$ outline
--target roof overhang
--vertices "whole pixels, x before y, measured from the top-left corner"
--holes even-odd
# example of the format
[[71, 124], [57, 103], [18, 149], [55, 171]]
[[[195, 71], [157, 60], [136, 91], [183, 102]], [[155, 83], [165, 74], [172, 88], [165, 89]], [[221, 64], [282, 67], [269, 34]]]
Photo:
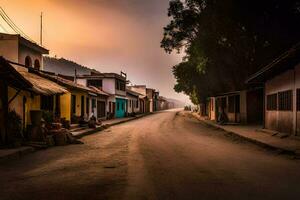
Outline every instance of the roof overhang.
[[4, 80], [11, 86], [18, 89], [29, 90], [33, 85], [20, 74], [7, 60], [2, 57], [0, 57], [0, 76], [1, 80]]
[[22, 45], [34, 50], [35, 51], [36, 51], [42, 54], [49, 54], [49, 50], [43, 47], [32, 41], [28, 40], [23, 37], [19, 35], [19, 43]]
[[263, 83], [268, 80], [273, 78], [278, 75], [284, 72], [294, 68], [296, 65], [300, 63], [300, 43], [295, 46], [289, 50], [287, 51], [272, 62], [251, 76], [246, 80], [246, 84], [261, 83]]

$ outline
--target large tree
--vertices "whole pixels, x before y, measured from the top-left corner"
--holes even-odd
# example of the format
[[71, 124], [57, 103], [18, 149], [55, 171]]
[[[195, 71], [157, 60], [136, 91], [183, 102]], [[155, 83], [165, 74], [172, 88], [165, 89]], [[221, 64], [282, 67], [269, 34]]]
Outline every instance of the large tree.
[[164, 36], [160, 46], [170, 53], [175, 50], [179, 52], [185, 50], [186, 56], [181, 63], [173, 67], [173, 72], [177, 81], [174, 89], [178, 92], [184, 92], [189, 95], [195, 102], [199, 102], [208, 96], [224, 92], [242, 89], [245, 87], [244, 82], [247, 77], [266, 64], [281, 53], [299, 41], [300, 31], [300, 5], [299, 0], [251, 0], [246, 1], [234, 0], [170, 0], [170, 6], [168, 12], [170, 18], [170, 22], [164, 29]]

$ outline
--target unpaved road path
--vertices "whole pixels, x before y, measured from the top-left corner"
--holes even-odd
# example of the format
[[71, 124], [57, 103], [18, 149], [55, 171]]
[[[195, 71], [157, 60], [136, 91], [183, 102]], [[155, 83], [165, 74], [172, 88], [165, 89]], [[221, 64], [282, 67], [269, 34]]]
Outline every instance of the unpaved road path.
[[93, 135], [87, 136], [81, 140], [86, 144], [51, 148], [27, 156], [17, 161], [0, 165], [0, 199], [40, 199], [128, 199], [132, 200], [139, 199], [239, 199], [300, 199], [300, 161], [262, 149], [251, 144], [227, 136], [224, 132], [206, 127], [185, 113], [176, 114], [176, 109], [151, 115], [138, 120], [119, 125]]

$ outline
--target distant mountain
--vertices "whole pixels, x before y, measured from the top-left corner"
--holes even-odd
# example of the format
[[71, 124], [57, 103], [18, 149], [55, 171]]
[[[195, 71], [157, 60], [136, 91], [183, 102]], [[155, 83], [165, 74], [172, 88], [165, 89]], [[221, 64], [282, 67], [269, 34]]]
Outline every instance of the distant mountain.
[[75, 74], [75, 68], [77, 72], [77, 75], [82, 75], [91, 74], [91, 72], [95, 72], [96, 70], [88, 68], [89, 67], [83, 66], [81, 65], [69, 60], [62, 58], [58, 58], [45, 56], [43, 59], [44, 65], [44, 71], [54, 72], [54, 73], [72, 76], [76, 75]]
[[179, 100], [170, 98], [166, 98], [168, 102], [169, 102], [173, 103], [175, 108], [183, 108], [186, 104], [183, 102]]

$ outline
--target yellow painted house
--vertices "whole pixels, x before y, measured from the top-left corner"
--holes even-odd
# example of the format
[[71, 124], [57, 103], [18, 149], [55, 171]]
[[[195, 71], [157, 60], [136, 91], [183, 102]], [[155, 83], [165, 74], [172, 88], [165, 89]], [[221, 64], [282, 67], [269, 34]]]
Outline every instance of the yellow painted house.
[[104, 102], [109, 95], [101, 91], [76, 83], [73, 77], [68, 77], [73, 80], [66, 78], [67, 76], [62, 77], [53, 73], [47, 72], [43, 72], [39, 71], [40, 75], [62, 86], [69, 91], [60, 96], [60, 117], [64, 118], [72, 123], [77, 123], [75, 119], [82, 118], [88, 120], [90, 116], [94, 109], [97, 109], [97, 103], [101, 98]]
[[[0, 57], [0, 87], [1, 85], [0, 94], [1, 98], [0, 103], [0, 132], [1, 138], [0, 143], [5, 143], [6, 139], [8, 135], [6, 127], [7, 122], [8, 112], [14, 110], [20, 117], [22, 121], [22, 126], [25, 130], [28, 124], [29, 126], [31, 123], [30, 111], [37, 110], [43, 110], [43, 107], [47, 106], [43, 100], [46, 98], [55, 98], [63, 94], [67, 94], [68, 90], [54, 82], [53, 82], [34, 73], [30, 72], [30, 69], [22, 65], [10, 62], [6, 60], [2, 57]], [[52, 104], [53, 108], [59, 104]]]
[[[23, 90], [19, 90], [11, 87], [8, 88], [8, 98], [13, 99], [10, 103], [9, 107], [12, 111], [13, 108], [21, 117], [23, 121], [23, 126], [25, 129], [27, 125], [31, 124], [30, 111], [37, 110], [54, 111], [58, 110], [62, 106], [58, 100], [57, 102], [58, 97], [62, 95], [66, 95], [69, 93], [67, 89], [54, 82], [42, 77], [35, 73], [31, 72], [30, 73], [31, 69], [17, 64], [11, 64], [21, 76], [23, 76], [28, 82], [32, 84], [32, 87], [27, 91]], [[64, 115], [60, 117], [65, 117]]]

